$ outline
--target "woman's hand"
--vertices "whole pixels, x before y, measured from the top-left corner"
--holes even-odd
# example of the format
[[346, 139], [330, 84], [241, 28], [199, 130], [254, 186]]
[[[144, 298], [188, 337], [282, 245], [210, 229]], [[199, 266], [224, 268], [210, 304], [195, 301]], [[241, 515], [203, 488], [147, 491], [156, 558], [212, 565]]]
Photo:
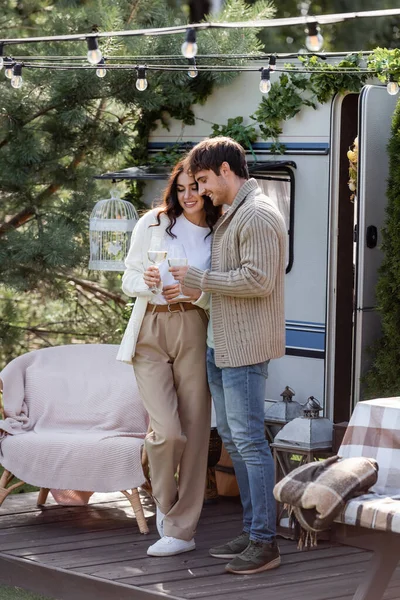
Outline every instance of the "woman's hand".
[[144, 270], [143, 277], [144, 281], [149, 288], [153, 288], [157, 287], [160, 283], [161, 281], [159, 269], [157, 266], [149, 266], [145, 272]]

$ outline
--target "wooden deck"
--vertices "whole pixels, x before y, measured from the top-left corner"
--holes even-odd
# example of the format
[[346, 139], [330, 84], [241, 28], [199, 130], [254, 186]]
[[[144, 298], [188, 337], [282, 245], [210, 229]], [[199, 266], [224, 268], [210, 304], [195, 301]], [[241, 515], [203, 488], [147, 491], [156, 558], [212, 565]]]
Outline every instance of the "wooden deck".
[[[147, 536], [140, 535], [127, 500], [119, 494], [96, 494], [93, 502], [87, 507], [60, 507], [52, 503], [42, 511], [36, 509], [36, 494], [22, 494], [9, 497], [0, 510], [0, 583], [22, 587], [61, 600], [148, 600], [164, 597], [180, 599], [246, 600], [350, 600], [368, 567], [369, 552], [322, 542], [314, 551], [298, 552], [294, 541], [280, 540], [282, 567], [276, 570], [251, 576], [237, 576], [224, 573], [224, 561], [210, 557], [207, 551], [209, 546], [239, 533], [241, 529], [240, 504], [226, 501], [204, 507], [196, 538], [197, 551], [170, 558], [146, 557], [146, 548], [157, 539], [153, 505], [145, 499], [151, 533]], [[400, 600], [400, 568], [398, 568], [385, 595], [386, 600]]]

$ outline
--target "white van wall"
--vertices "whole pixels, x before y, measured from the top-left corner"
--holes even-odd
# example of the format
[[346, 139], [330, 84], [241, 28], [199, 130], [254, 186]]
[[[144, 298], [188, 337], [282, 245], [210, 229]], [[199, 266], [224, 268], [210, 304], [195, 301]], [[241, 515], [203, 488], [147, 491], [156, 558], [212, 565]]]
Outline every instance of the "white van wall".
[[[316, 396], [324, 406], [326, 314], [329, 164], [330, 124], [330, 104], [325, 104], [316, 109], [304, 108], [298, 116], [283, 124], [283, 133], [279, 141], [287, 146], [285, 156], [268, 154], [269, 144], [261, 140], [254, 146], [258, 160], [290, 160], [296, 163], [297, 168], [293, 170], [295, 182], [294, 257], [293, 267], [286, 277], [286, 299], [285, 303], [287, 344], [287, 356], [271, 362], [267, 384], [266, 397], [277, 400], [287, 384], [296, 391], [296, 401], [305, 402], [310, 395]], [[150, 151], [178, 142], [197, 142], [210, 135], [212, 123], [226, 124], [228, 118], [242, 116], [245, 124], [255, 123], [249, 118], [263, 99], [259, 89], [260, 73], [241, 73], [231, 85], [216, 90], [204, 106], [196, 105], [193, 109], [197, 118], [194, 126], [184, 126], [179, 122], [171, 120], [169, 132], [161, 127], [152, 134], [150, 141]], [[145, 197], [150, 204], [160, 193], [166, 182], [156, 181], [147, 183]], [[253, 158], [248, 154], [249, 162]]]

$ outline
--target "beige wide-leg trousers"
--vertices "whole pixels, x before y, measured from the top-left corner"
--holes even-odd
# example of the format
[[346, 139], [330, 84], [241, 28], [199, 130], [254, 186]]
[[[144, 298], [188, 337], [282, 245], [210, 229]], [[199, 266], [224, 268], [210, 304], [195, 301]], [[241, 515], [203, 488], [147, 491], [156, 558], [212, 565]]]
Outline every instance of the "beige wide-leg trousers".
[[151, 432], [146, 436], [145, 445], [149, 461], [151, 480], [154, 498], [161, 511], [166, 515], [163, 534], [188, 541], [193, 538], [203, 504], [210, 432], [210, 418], [211, 403], [206, 372], [206, 341], [207, 317], [202, 309], [185, 311], [174, 308], [172, 312], [146, 312], [140, 332], [133, 360], [134, 370], [142, 400], [149, 414]]

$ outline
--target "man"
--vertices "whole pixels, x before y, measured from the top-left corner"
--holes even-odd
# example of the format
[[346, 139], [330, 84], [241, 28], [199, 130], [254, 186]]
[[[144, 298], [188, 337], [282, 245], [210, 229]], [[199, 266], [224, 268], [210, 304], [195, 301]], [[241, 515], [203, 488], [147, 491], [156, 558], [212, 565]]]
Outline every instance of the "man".
[[233, 540], [209, 550], [212, 556], [231, 559], [225, 570], [232, 573], [249, 574], [279, 567], [280, 556], [275, 537], [276, 533], [275, 501], [273, 496], [274, 470], [270, 449], [264, 433], [264, 413], [265, 385], [269, 360], [283, 355], [285, 348], [284, 283], [286, 256], [286, 233], [283, 219], [276, 207], [261, 191], [255, 179], [250, 180], [243, 148], [230, 138], [219, 137], [204, 140], [193, 148], [188, 157], [189, 168], [198, 183], [200, 194], [209, 196], [215, 206], [227, 204], [230, 208], [214, 227], [211, 270], [203, 271], [193, 267], [171, 268], [174, 277], [190, 288], [198, 288], [211, 294], [211, 308], [207, 342], [207, 367], [209, 383], [215, 406], [218, 431], [232, 459], [239, 487], [243, 509], [243, 532]]

